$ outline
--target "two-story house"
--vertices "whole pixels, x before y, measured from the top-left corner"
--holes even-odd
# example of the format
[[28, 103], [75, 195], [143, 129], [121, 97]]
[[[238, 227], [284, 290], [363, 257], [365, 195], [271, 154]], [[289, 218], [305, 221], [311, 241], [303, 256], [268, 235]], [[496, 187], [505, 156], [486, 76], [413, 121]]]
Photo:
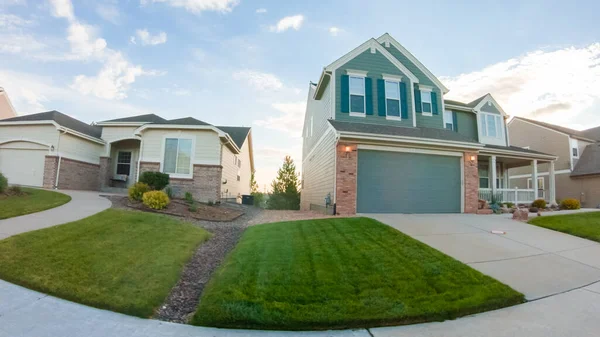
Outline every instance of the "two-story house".
[[[584, 207], [598, 207], [600, 203], [600, 127], [593, 128], [580, 131], [544, 122], [520, 117], [515, 117], [507, 124], [511, 137], [511, 142], [515, 145], [522, 147], [554, 154], [558, 157], [555, 168], [556, 194], [557, 199], [575, 198], [579, 200]], [[521, 188], [531, 188], [533, 182], [527, 171], [520, 168], [510, 169], [510, 186]], [[546, 199], [549, 192], [549, 171], [547, 165], [541, 165], [539, 169], [538, 186], [538, 196]]]
[[443, 99], [449, 90], [416, 58], [387, 33], [377, 39], [370, 39], [323, 69], [318, 84], [310, 83], [303, 133], [302, 191], [301, 208], [319, 210], [345, 215], [360, 213], [477, 213], [479, 199], [510, 201], [523, 203], [534, 201], [536, 187], [517, 190], [508, 188], [508, 168], [529, 166], [531, 175], [537, 181], [537, 163], [549, 163], [551, 168], [557, 156], [511, 146], [506, 126], [507, 115], [489, 93], [469, 103], [463, 103]]
[[11, 184], [50, 188], [84, 190], [121, 191], [139, 180], [140, 174], [146, 171], [159, 171], [169, 174], [171, 188], [176, 196], [182, 197], [189, 191], [195, 199], [203, 202], [224, 200], [241, 201], [241, 195], [250, 194], [250, 179], [254, 166], [251, 129], [247, 127], [217, 126], [190, 117], [168, 120], [154, 114], [150, 114], [109, 120], [89, 125], [55, 110], [41, 113], [14, 117], [0, 121], [0, 172], [7, 177]]

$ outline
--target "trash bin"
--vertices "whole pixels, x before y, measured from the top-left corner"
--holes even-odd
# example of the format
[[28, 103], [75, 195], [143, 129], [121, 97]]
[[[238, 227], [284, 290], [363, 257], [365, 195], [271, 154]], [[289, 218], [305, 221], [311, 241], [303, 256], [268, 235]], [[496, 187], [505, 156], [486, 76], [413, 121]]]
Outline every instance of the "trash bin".
[[254, 203], [254, 196], [250, 195], [242, 195], [242, 204], [247, 205], [253, 205]]

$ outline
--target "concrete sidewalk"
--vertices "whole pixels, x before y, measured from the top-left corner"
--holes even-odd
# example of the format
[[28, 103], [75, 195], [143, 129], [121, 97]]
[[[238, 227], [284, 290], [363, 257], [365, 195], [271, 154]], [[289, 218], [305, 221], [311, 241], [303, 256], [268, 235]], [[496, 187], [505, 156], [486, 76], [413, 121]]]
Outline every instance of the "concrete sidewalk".
[[30, 231], [54, 226], [82, 219], [97, 213], [111, 207], [111, 202], [107, 199], [99, 196], [99, 192], [60, 190], [59, 192], [71, 196], [72, 200], [64, 205], [44, 211], [7, 219], [0, 220], [0, 240], [10, 236]]

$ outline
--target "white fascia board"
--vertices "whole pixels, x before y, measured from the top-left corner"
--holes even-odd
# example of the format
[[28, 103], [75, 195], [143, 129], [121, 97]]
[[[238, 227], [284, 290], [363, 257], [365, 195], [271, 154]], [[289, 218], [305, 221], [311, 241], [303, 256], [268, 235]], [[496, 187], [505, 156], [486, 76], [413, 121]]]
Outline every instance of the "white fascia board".
[[390, 53], [376, 40], [372, 38], [353, 50], [332, 63], [325, 68], [328, 71], [333, 72], [341, 66], [354, 58], [369, 49], [378, 51], [415, 83], [419, 82], [418, 78], [407, 68], [401, 63]]
[[46, 120], [44, 121], [12, 121], [0, 122], [0, 126], [7, 126], [30, 125], [53, 125], [58, 131], [62, 131], [100, 144], [104, 145], [106, 143], [102, 140], [62, 126], [52, 120]]
[[559, 157], [552, 155], [545, 155], [541, 154], [525, 153], [517, 151], [505, 150], [485, 148], [479, 151], [481, 155], [508, 155], [512, 156], [516, 158], [527, 159], [538, 159], [546, 161], [552, 161], [557, 159]]
[[323, 81], [324, 81], [325, 76], [329, 76], [330, 77], [332, 76], [331, 72], [326, 71], [326, 69], [324, 68], [321, 75], [318, 83], [315, 90], [312, 98], [316, 100], [316, 96], [317, 94], [318, 93]]
[[152, 124], [149, 122], [98, 122], [93, 125], [100, 126], [141, 126], [147, 124]]
[[233, 141], [230, 135], [215, 127], [211, 125], [187, 125], [165, 124], [146, 124], [134, 130], [134, 135], [141, 135], [142, 131], [149, 129], [173, 129], [196, 130], [208, 130], [216, 132], [220, 138], [226, 139], [226, 144], [230, 145], [231, 148], [239, 154], [240, 150], [237, 146]]
[[476, 113], [473, 109], [465, 107], [454, 105], [446, 103], [444, 104], [447, 109], [464, 111], [467, 112]]
[[509, 117], [503, 109], [497, 102], [493, 97], [492, 95], [488, 93], [485, 98], [474, 107], [474, 110], [479, 111], [480, 111], [483, 106], [489, 102], [493, 103], [498, 109], [502, 115], [503, 117], [507, 118]]
[[384, 43], [386, 45], [390, 44], [400, 51], [403, 54], [414, 64], [416, 65], [418, 69], [422, 71], [430, 80], [436, 84], [441, 91], [445, 94], [449, 92], [449, 89], [443, 85], [443, 83], [438, 79], [413, 55], [389, 34], [385, 33], [380, 37], [376, 40], [380, 43]]
[[78, 137], [83, 138], [102, 145], [104, 145], [107, 143], [103, 140], [99, 139], [68, 128], [60, 126], [58, 130], [71, 134]]
[[376, 135], [367, 133], [347, 132], [340, 131], [339, 134], [341, 138], [346, 138], [370, 140], [399, 142], [415, 144], [431, 145], [445, 147], [451, 147], [471, 149], [479, 150], [484, 148], [483, 144], [478, 144], [463, 142], [452, 141], [421, 138], [409, 137], [386, 135]]

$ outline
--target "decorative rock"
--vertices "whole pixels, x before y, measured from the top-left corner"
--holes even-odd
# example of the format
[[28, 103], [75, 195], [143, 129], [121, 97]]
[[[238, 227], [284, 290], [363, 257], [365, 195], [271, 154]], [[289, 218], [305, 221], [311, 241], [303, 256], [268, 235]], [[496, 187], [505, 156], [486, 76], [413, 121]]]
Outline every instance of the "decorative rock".
[[514, 220], [523, 221], [527, 221], [528, 219], [529, 213], [527, 209], [519, 209], [514, 212], [513, 215], [512, 219]]
[[479, 200], [478, 201], [478, 209], [486, 209], [488, 208], [488, 204], [487, 201], [481, 199]]
[[510, 211], [512, 210], [506, 207], [502, 207], [501, 210], [501, 212], [504, 214], [512, 212]]

